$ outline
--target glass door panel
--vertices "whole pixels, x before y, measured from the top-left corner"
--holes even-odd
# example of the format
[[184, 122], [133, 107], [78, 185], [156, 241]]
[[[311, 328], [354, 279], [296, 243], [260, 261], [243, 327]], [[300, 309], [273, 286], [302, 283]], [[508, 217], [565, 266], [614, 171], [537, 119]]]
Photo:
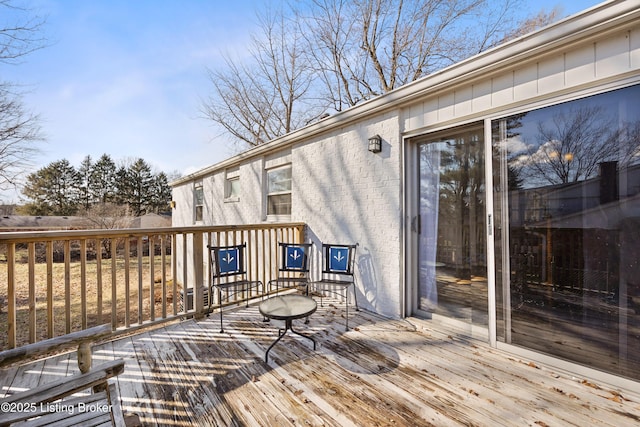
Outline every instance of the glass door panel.
[[419, 214], [413, 227], [419, 233], [418, 252], [419, 264], [418, 309], [479, 325], [487, 326], [486, 230], [485, 225], [484, 144], [482, 123], [428, 136], [426, 140], [418, 145], [419, 161]]
[[640, 380], [640, 85], [627, 88], [523, 113], [495, 121], [492, 125], [496, 232], [496, 270], [498, 339], [587, 366]]

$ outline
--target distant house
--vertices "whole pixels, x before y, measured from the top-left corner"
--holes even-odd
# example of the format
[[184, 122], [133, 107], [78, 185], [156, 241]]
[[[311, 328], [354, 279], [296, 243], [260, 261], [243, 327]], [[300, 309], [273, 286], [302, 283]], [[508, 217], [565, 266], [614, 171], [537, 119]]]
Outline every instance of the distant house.
[[154, 213], [150, 213], [139, 217], [132, 218], [129, 228], [139, 228], [143, 229], [152, 228], [171, 227], [171, 217], [166, 215], [159, 215]]
[[32, 216], [10, 215], [0, 216], [0, 231], [8, 232], [9, 231], [34, 231], [57, 230], [71, 230], [92, 228], [96, 228], [87, 217], [66, 216]]
[[615, 383], [640, 389], [640, 314], [635, 310], [634, 293], [638, 286], [638, 213], [640, 148], [640, 9], [635, 1], [609, 1], [426, 77], [173, 182], [173, 226], [214, 225], [292, 221], [306, 223], [308, 242], [359, 243], [356, 270], [359, 306], [393, 318], [424, 317], [488, 342], [491, 346]]
[[[104, 228], [101, 222], [98, 222], [94, 219], [82, 216], [32, 216], [6, 215], [0, 217], [0, 232], [19, 231], [71, 230]], [[108, 221], [120, 228], [148, 228], [171, 227], [171, 216], [161, 215], [151, 213], [138, 217], [133, 217], [121, 219], [117, 221]]]

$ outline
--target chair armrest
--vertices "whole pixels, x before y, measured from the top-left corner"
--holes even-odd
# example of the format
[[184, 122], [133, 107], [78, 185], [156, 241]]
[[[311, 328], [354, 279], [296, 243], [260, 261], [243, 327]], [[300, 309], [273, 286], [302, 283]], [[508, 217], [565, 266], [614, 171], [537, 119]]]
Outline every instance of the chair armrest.
[[79, 331], [74, 332], [58, 337], [47, 339], [42, 341], [3, 351], [0, 352], [0, 367], [6, 366], [16, 361], [27, 358], [42, 355], [48, 352], [56, 350], [64, 346], [73, 344], [78, 345], [83, 342], [89, 341], [93, 341], [111, 334], [112, 330], [110, 324], [103, 325], [94, 327]]
[[79, 374], [68, 376], [52, 382], [44, 384], [38, 387], [11, 395], [4, 398], [0, 399], [0, 403], [11, 403], [20, 402], [37, 404], [46, 403], [54, 401], [106, 382], [108, 379], [121, 374], [124, 370], [125, 361], [120, 359], [102, 364], [95, 367], [90, 371], [84, 374]]

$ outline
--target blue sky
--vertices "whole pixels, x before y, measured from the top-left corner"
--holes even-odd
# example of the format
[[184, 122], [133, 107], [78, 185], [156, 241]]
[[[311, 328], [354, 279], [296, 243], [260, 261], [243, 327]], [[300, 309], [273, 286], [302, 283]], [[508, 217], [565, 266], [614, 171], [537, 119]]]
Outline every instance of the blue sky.
[[[96, 161], [104, 152], [117, 161], [128, 158], [142, 158], [158, 171], [187, 174], [225, 159], [237, 151], [199, 112], [203, 100], [210, 92], [211, 87], [206, 74], [206, 67], [216, 68], [225, 52], [245, 52], [255, 24], [255, 9], [265, 3], [261, 0], [22, 0], [30, 8], [47, 17], [45, 36], [51, 45], [30, 55], [18, 65], [0, 65], [0, 75], [3, 80], [19, 83], [27, 90], [23, 100], [28, 109], [42, 117], [42, 128], [47, 140], [41, 144], [42, 153], [34, 161], [33, 171], [64, 158], [77, 167], [88, 154]], [[568, 16], [601, 2], [596, 0], [530, 0], [530, 11], [549, 10], [558, 4]], [[10, 203], [18, 200], [15, 194], [0, 195], [0, 202]]]

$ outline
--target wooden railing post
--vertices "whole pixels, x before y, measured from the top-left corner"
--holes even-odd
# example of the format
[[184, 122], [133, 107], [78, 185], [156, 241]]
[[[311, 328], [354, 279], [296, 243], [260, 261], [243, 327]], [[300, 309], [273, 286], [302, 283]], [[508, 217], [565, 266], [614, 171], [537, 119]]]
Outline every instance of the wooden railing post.
[[35, 277], [35, 243], [31, 241], [28, 245], [29, 263], [29, 294], [28, 298], [29, 302], [29, 342], [32, 343], [36, 342], [36, 314]]
[[138, 298], [137, 309], [138, 307], [137, 323], [142, 323], [144, 318], [143, 309], [144, 300], [143, 289], [143, 256], [143, 242], [140, 236], [136, 240], [136, 252], [138, 268], [138, 287], [137, 292]]
[[111, 261], [111, 302], [111, 315], [112, 329], [116, 329], [118, 325], [117, 322], [117, 289], [116, 270], [117, 266], [116, 259], [117, 243], [117, 239], [111, 237], [110, 241]]
[[150, 280], [149, 284], [150, 304], [150, 312], [149, 317], [151, 321], [156, 320], [155, 307], [155, 242], [155, 236], [149, 236], [147, 241], [148, 245], [149, 271]]
[[172, 292], [172, 309], [171, 314], [175, 316], [178, 312], [178, 298], [177, 275], [177, 235], [172, 233], [171, 238], [171, 270]]
[[64, 244], [64, 273], [65, 295], [65, 333], [67, 334], [71, 333], [71, 277], [70, 254], [70, 241], [65, 239]]
[[181, 287], [182, 297], [182, 311], [186, 313], [189, 309], [188, 301], [188, 233], [182, 233], [182, 283]]
[[9, 243], [7, 246], [7, 275], [8, 279], [7, 288], [7, 303], [8, 307], [7, 312], [7, 323], [8, 344], [9, 348], [15, 348], [16, 344], [16, 325], [17, 321], [16, 310], [16, 299], [15, 276], [15, 243]]
[[130, 319], [130, 310], [131, 312], [130, 301], [131, 296], [130, 293], [130, 237], [126, 235], [124, 243], [124, 286], [125, 308], [125, 327], [129, 328], [131, 324]]
[[[49, 240], [46, 244], [46, 279], [47, 295], [53, 295], [53, 242]], [[54, 307], [53, 298], [47, 298], [47, 338], [53, 338], [55, 333], [54, 312]]]
[[192, 251], [193, 255], [192, 258], [194, 274], [193, 289], [195, 314], [198, 316], [202, 316], [204, 312], [204, 306], [203, 302], [204, 296], [203, 287], [204, 283], [203, 264], [203, 257], [204, 251], [203, 247], [204, 243], [202, 232], [195, 232], [192, 239], [193, 245]]
[[87, 308], [87, 304], [86, 267], [86, 258], [87, 250], [86, 239], [82, 239], [80, 242], [80, 253], [81, 273], [80, 284], [81, 306], [81, 321], [82, 329], [87, 329], [87, 315], [88, 317]]

